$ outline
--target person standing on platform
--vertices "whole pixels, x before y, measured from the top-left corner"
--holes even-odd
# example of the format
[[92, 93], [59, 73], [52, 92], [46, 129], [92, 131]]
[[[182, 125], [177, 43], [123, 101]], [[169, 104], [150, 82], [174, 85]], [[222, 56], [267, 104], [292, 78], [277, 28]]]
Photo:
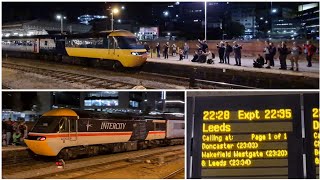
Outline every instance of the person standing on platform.
[[312, 57], [316, 51], [316, 47], [312, 44], [311, 45], [310, 41], [307, 41], [305, 45], [304, 43], [304, 51], [306, 55], [306, 59], [308, 63], [307, 67], [311, 67], [312, 66], [312, 62], [310, 61], [312, 61]]
[[290, 70], [294, 70], [294, 62], [296, 65], [296, 71], [299, 71], [299, 67], [298, 63], [299, 55], [302, 54], [302, 48], [297, 45], [296, 42], [293, 42], [293, 45], [291, 49], [291, 57], [290, 59], [292, 68], [291, 66]]
[[220, 62], [218, 63], [224, 63], [224, 57], [225, 47], [223, 41], [221, 41], [219, 45], [218, 43], [217, 46]]
[[6, 143], [7, 141], [7, 145], [10, 145], [12, 141], [11, 142], [13, 131], [13, 127], [12, 122], [10, 117], [8, 121], [7, 120], [6, 129], [6, 134], [7, 138]]
[[156, 46], [157, 56], [159, 59], [160, 57], [160, 43], [158, 42]]
[[183, 49], [183, 51], [184, 59], [188, 59], [189, 49], [189, 45], [186, 43], [185, 42]]
[[184, 52], [181, 48], [179, 51], [179, 59], [181, 62], [184, 58]]
[[164, 55], [164, 59], [168, 59], [168, 55], [169, 51], [168, 53], [169, 49], [169, 42], [167, 42], [164, 46], [164, 51], [163, 49]]
[[271, 47], [269, 47], [270, 55], [270, 66], [273, 66], [274, 68], [274, 58], [276, 54], [277, 49], [276, 48], [272, 42], [271, 41], [269, 46]]
[[240, 45], [235, 41], [233, 42], [234, 44], [233, 49], [235, 57], [236, 64], [234, 65], [238, 66], [241, 66], [241, 52], [242, 46]]
[[265, 68], [270, 69], [270, 60], [271, 56], [270, 53], [270, 49], [269, 42], [267, 41], [265, 41], [265, 46], [263, 51], [265, 56], [266, 63], [264, 64], [267, 64], [267, 67]]
[[21, 122], [19, 126], [19, 130], [21, 134], [21, 139], [22, 143], [24, 138], [25, 139], [27, 136], [28, 131], [27, 133], [28, 129], [28, 128], [24, 120], [23, 122]]
[[172, 56], [175, 57], [176, 56], [177, 48], [175, 44], [173, 42], [172, 49]]
[[290, 52], [286, 46], [286, 45], [284, 41], [282, 41], [281, 44], [282, 45], [278, 47], [278, 51], [280, 55], [279, 54], [280, 66], [282, 66], [278, 69], [286, 70], [287, 68], [286, 59], [288, 54], [290, 54]]
[[224, 42], [226, 43], [224, 54], [224, 60], [225, 64], [230, 64], [230, 59], [229, 59], [231, 51], [232, 52], [233, 51], [231, 46], [230, 46], [228, 42]]
[[144, 42], [144, 47], [147, 51], [148, 54], [150, 50], [149, 44], [148, 46], [147, 42]]

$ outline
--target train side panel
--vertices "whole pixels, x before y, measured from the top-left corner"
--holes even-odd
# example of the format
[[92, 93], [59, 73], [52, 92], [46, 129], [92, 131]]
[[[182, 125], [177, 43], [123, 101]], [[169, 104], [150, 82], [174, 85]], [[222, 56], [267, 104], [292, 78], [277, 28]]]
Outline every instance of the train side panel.
[[169, 120], [167, 121], [166, 132], [167, 130], [166, 138], [170, 139], [179, 138], [184, 138], [185, 130], [185, 122], [182, 120]]
[[110, 49], [88, 48], [84, 48], [66, 47], [67, 54], [70, 56], [75, 57], [93, 58], [107, 60], [117, 60], [125, 67], [136, 67], [140, 66], [145, 63], [147, 58], [145, 54], [141, 55], [132, 55], [132, 52], [139, 53], [145, 53], [145, 50], [139, 49]]

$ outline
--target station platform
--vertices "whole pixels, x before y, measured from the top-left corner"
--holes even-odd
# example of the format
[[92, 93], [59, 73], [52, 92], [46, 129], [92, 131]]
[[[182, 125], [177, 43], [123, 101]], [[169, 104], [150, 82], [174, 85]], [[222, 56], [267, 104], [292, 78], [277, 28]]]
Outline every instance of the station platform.
[[[230, 64], [223, 64], [219, 63], [219, 59], [220, 58], [216, 57], [213, 64], [190, 62], [193, 56], [189, 54], [189, 59], [185, 59], [179, 62], [179, 56], [169, 56], [169, 59], [159, 58], [156, 57], [148, 58], [147, 63], [148, 68], [154, 68], [159, 67], [156, 69], [165, 69], [168, 71], [178, 71], [174, 74], [178, 75], [179, 70], [181, 74], [184, 71], [188, 71], [189, 75], [193, 68], [199, 73], [206, 74], [198, 77], [207, 80], [213, 80], [222, 82], [226, 82], [228, 79], [236, 79], [240, 81], [255, 81], [257, 78], [261, 86], [260, 88], [279, 89], [280, 88], [319, 89], [319, 61], [313, 61], [312, 67], [307, 67], [307, 61], [304, 59], [299, 61], [299, 71], [295, 71], [289, 70], [291, 67], [291, 63], [289, 59], [287, 59], [287, 66], [288, 70], [280, 70], [280, 63], [278, 59], [275, 60], [275, 66], [270, 69], [262, 68], [253, 68], [253, 58], [247, 57], [242, 57], [241, 62], [242, 66], [235, 66], [235, 61], [234, 57], [230, 57]], [[158, 70], [152, 70], [158, 73], [162, 73]], [[235, 83], [230, 80], [228, 83]], [[228, 76], [224, 80], [223, 76]], [[265, 81], [263, 86], [262, 81]], [[270, 85], [266, 85], [267, 82]], [[165, 72], [162, 70], [163, 74]], [[187, 72], [185, 76], [187, 77]], [[207, 73], [211, 73], [210, 75]], [[252, 84], [252, 82], [251, 85], [256, 86]]]
[[3, 160], [6, 159], [15, 158], [25, 156], [23, 157], [28, 156], [28, 154], [27, 150], [30, 149], [26, 146], [16, 146], [10, 145], [8, 146], [2, 146], [2, 156]]
[[224, 69], [231, 69], [236, 70], [243, 71], [262, 72], [267, 73], [284, 74], [300, 76], [317, 77], [319, 77], [319, 61], [315, 62], [312, 62], [312, 67], [307, 67], [307, 61], [305, 60], [300, 60], [299, 63], [299, 71], [293, 71], [289, 70], [291, 68], [291, 64], [290, 60], [287, 59], [287, 66], [288, 70], [284, 70], [280, 70], [280, 64], [279, 60], [275, 60], [275, 66], [270, 69], [262, 68], [253, 68], [253, 59], [255, 58], [251, 58], [245, 57], [241, 59], [241, 66], [234, 66], [235, 62], [234, 57], [230, 57], [230, 65], [228, 64], [223, 64], [219, 63], [219, 57], [217, 60], [217, 56], [214, 60], [214, 64], [191, 62], [193, 56], [189, 54], [189, 59], [185, 59], [181, 61], [179, 61], [179, 57], [178, 56], [174, 57], [169, 55], [169, 59], [164, 59], [163, 57], [159, 58], [149, 58], [148, 57], [147, 62], [161, 63], [180, 64], [188, 65], [198, 67], [208, 67]]

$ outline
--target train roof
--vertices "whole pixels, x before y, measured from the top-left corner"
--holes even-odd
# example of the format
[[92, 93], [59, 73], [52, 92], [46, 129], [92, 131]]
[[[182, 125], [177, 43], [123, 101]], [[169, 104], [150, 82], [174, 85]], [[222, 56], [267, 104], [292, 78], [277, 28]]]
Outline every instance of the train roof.
[[75, 34], [66, 35], [56, 34], [41, 35], [27, 36], [22, 36], [24, 37], [18, 36], [14, 36], [4, 37], [3, 35], [2, 39], [31, 39], [38, 38], [42, 39], [49, 38], [53, 39], [54, 38], [60, 39], [69, 38], [86, 38], [91, 37], [89, 38], [98, 37], [105, 37], [110, 35], [115, 36], [124, 36], [135, 37], [135, 35], [129, 31], [125, 30], [115, 30], [113, 31], [106, 31], [94, 32]]
[[134, 119], [140, 119], [141, 117], [134, 114], [124, 113], [114, 113], [100, 112], [84, 110], [79, 110], [64, 108], [60, 108], [58, 109], [54, 109], [43, 114], [42, 116], [58, 116], [79, 117], [79, 119], [85, 119], [89, 118], [100, 119], [129, 119], [127, 118]]
[[163, 114], [151, 115], [147, 115], [143, 117], [146, 119], [158, 119], [173, 120], [184, 120], [184, 116], [180, 116], [173, 113], [161, 113]]

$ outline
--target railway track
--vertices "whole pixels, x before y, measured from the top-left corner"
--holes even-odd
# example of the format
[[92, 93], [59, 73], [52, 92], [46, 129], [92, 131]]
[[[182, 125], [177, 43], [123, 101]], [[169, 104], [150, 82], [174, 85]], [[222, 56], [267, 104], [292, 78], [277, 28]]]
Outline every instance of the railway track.
[[[131, 89], [137, 85], [135, 84], [134, 84], [107, 79], [94, 76], [86, 75], [78, 73], [72, 73], [60, 70], [55, 70], [39, 67], [37, 67], [26, 65], [3, 62], [2, 67], [15, 70], [24, 72], [29, 73], [37, 74], [41, 75], [62, 81], [70, 83], [78, 83], [90, 85], [92, 88], [103, 89]], [[145, 88], [151, 89], [151, 87], [147, 87]]]
[[246, 86], [234, 84], [227, 83], [215, 81], [205, 80], [193, 78], [180, 77], [178, 76], [168, 75], [155, 73], [145, 72], [140, 72], [140, 74], [144, 75], [150, 78], [154, 77], [159, 78], [165, 79], [169, 82], [171, 81], [175, 81], [175, 83], [179, 82], [179, 85], [182, 85], [191, 89], [237, 89], [257, 89], [254, 87]]
[[[109, 89], [131, 89], [138, 84], [132, 84], [124, 82], [114, 81], [94, 76], [86, 75], [78, 73], [72, 73], [61, 70], [54, 70], [42, 67], [38, 67], [16, 63], [3, 62], [3, 67], [20, 71], [42, 75], [60, 80], [71, 83], [78, 82], [76, 83], [88, 84], [94, 88]], [[139, 71], [138, 73], [134, 73], [130, 72], [130, 76], [133, 76], [134, 78], [156, 82], [160, 82], [179, 86], [191, 89], [250, 89], [254, 89], [254, 87], [245, 86], [241, 85], [227, 83], [215, 81], [204, 80], [200, 79], [183, 77], [179, 76], [162, 74], [143, 71]], [[154, 89], [151, 87], [143, 86], [149, 89]]]
[[162, 178], [163, 179], [184, 179], [184, 168], [181, 168], [173, 172]]
[[[137, 164], [145, 163], [148, 159], [150, 164], [151, 163], [159, 163], [159, 162], [158, 158], [154, 158], [154, 156], [162, 155], [160, 156], [165, 157], [166, 160], [161, 163], [163, 163], [171, 161], [178, 159], [177, 155], [181, 152], [180, 150], [176, 150], [174, 151], [168, 151], [159, 153], [155, 153], [147, 155], [143, 155], [132, 158], [128, 158], [123, 160], [118, 160], [104, 163], [83, 168], [75, 169], [68, 172], [64, 172], [61, 174], [53, 176], [56, 178], [68, 179], [66, 178], [79, 179], [85, 179], [89, 176], [100, 173], [101, 172], [106, 173], [104, 172], [120, 169], [124, 169], [134, 165], [139, 165]], [[52, 175], [45, 175], [47, 176], [33, 177], [35, 179], [52, 177]], [[169, 156], [165, 154], [170, 153]]]
[[165, 157], [165, 162], [173, 161], [179, 158], [183, 158], [184, 146], [170, 146], [168, 147], [158, 148], [136, 151], [97, 156], [90, 158], [78, 159], [74, 160], [66, 161], [66, 167], [63, 169], [58, 169], [53, 161], [49, 162], [30, 160], [28, 159], [24, 160], [17, 164], [7, 165], [3, 167], [3, 179], [16, 179], [29, 178], [33, 179], [48, 178], [53, 178], [57, 179], [60, 178], [64, 179], [73, 178], [84, 178], [89, 175], [93, 175], [97, 173], [110, 171], [118, 169], [124, 169], [137, 164], [146, 162], [146, 160], [149, 160], [149, 163], [158, 163], [159, 156]]

